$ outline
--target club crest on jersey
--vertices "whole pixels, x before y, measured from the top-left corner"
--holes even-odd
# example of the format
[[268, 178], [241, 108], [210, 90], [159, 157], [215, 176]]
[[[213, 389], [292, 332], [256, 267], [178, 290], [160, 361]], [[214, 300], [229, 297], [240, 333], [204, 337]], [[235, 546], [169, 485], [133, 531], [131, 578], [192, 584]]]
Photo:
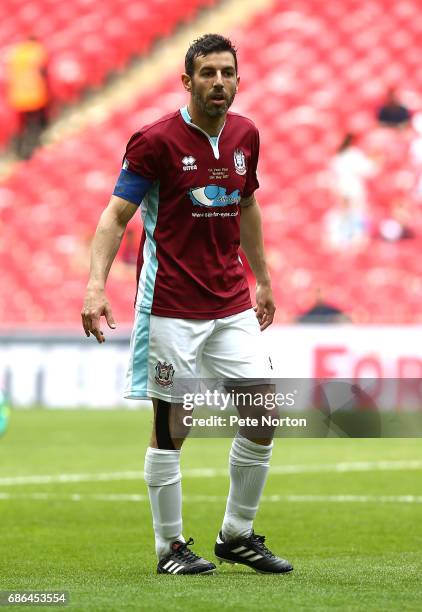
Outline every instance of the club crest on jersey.
[[237, 174], [242, 175], [246, 174], [247, 171], [246, 166], [246, 161], [245, 156], [242, 150], [238, 149], [237, 148], [234, 152], [234, 160], [235, 170]]
[[196, 160], [193, 156], [189, 155], [187, 156], [186, 156], [181, 160], [183, 165], [183, 171], [186, 171], [197, 170]]
[[166, 361], [162, 362], [158, 361], [155, 367], [155, 382], [159, 385], [163, 387], [170, 387], [173, 383], [173, 379], [175, 371], [173, 365], [166, 362]]

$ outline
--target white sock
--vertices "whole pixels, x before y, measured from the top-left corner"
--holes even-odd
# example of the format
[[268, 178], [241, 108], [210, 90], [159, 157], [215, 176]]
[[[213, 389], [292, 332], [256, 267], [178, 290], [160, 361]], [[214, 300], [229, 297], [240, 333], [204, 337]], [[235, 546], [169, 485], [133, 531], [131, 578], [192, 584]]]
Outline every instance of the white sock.
[[259, 502], [266, 480], [269, 468], [269, 463], [272, 453], [273, 443], [267, 446], [257, 444], [239, 435], [234, 438], [231, 449], [229, 461], [230, 473], [230, 489], [222, 528], [223, 538], [229, 540], [241, 537], [247, 537], [252, 531], [254, 519], [258, 510]]
[[146, 451], [144, 473], [144, 477], [148, 487], [155, 537], [155, 546], [158, 559], [160, 559], [170, 552], [170, 544], [176, 540], [185, 541], [182, 535], [182, 497], [180, 463], [180, 451], [157, 449], [149, 447]]

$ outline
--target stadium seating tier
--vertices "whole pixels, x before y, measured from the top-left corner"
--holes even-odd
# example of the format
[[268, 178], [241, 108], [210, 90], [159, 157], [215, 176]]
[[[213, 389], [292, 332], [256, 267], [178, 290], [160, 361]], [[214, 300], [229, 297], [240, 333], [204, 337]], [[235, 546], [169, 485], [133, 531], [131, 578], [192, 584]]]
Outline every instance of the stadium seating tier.
[[[261, 143], [259, 200], [262, 205], [268, 254], [278, 306], [277, 321], [290, 322], [312, 305], [316, 287], [323, 287], [325, 298], [348, 313], [356, 323], [421, 323], [420, 305], [422, 294], [420, 247], [422, 236], [421, 161], [412, 161], [408, 152], [419, 135], [411, 128], [397, 132], [376, 126], [375, 112], [389, 85], [398, 85], [404, 100], [415, 113], [422, 109], [422, 67], [419, 39], [422, 29], [419, 0], [391, 3], [386, 0], [330, 2], [277, 0], [269, 11], [260, 13], [248, 27], [236, 31], [233, 36], [239, 48], [241, 87], [234, 109], [253, 118], [260, 129]], [[4, 276], [0, 298], [0, 320], [3, 326], [38, 321], [40, 325], [58, 326], [72, 321], [77, 327], [87, 270], [87, 250], [90, 235], [113, 188], [127, 139], [139, 127], [185, 103], [176, 75], [146, 98], [141, 96], [128, 108], [115, 113], [103, 123], [57, 145], [38, 151], [31, 161], [21, 164], [0, 189], [0, 228], [8, 227], [0, 236], [0, 261]], [[358, 131], [365, 150], [383, 153], [383, 169], [369, 184], [369, 201], [373, 230], [368, 245], [360, 250], [333, 251], [327, 244], [323, 219], [334, 203], [327, 176], [328, 163], [347, 130]], [[120, 260], [110, 278], [109, 295], [119, 323], [133, 320], [134, 271]], [[375, 230], [381, 220], [390, 214], [396, 197], [405, 197], [411, 209], [413, 238], [393, 243], [379, 239]], [[118, 0], [121, 18], [98, 38], [92, 21], [87, 23], [85, 44], [81, 52], [86, 58], [110, 38], [118, 40], [127, 16], [137, 28], [144, 22], [142, 7]], [[92, 5], [82, 2], [56, 10], [64, 24], [78, 8], [86, 10]], [[98, 84], [111, 66], [105, 57], [103, 65], [96, 66]], [[122, 66], [133, 50], [115, 45]], [[184, 3], [172, 3], [177, 18], [192, 18], [183, 12]], [[171, 33], [171, 17], [162, 27]], [[130, 224], [140, 234], [138, 218]], [[64, 56], [71, 46], [62, 42]]]

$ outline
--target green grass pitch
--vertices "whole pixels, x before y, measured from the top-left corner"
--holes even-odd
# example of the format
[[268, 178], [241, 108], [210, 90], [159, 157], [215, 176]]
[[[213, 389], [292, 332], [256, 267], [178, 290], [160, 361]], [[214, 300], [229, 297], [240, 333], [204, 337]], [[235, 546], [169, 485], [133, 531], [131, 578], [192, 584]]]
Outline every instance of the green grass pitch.
[[[213, 577], [157, 576], [147, 492], [140, 475], [152, 417], [149, 411], [58, 411], [13, 411], [9, 430], [0, 440], [0, 590], [67, 590], [70, 595], [69, 609], [88, 611], [155, 610], [378, 610], [420, 610], [422, 605], [422, 462], [420, 439], [353, 440], [349, 439], [277, 439], [271, 464], [276, 468], [269, 478], [255, 526], [256, 531], [266, 535], [269, 547], [292, 562], [296, 570], [288, 576], [261, 576], [242, 566], [221, 565]], [[224, 473], [230, 444], [230, 439], [190, 439], [182, 454], [184, 502], [184, 535], [195, 537], [194, 550], [213, 561], [213, 545], [223, 515], [229, 479]], [[60, 474], [77, 474], [73, 481], [58, 482]], [[26, 476], [49, 476], [32, 482]], [[347, 464], [343, 470], [325, 466]]]

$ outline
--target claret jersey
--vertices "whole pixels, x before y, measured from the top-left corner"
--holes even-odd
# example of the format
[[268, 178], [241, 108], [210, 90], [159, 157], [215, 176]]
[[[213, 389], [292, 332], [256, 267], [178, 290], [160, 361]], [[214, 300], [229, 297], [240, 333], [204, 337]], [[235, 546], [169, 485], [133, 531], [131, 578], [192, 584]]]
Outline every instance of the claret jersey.
[[121, 176], [113, 193], [140, 206], [144, 228], [138, 257], [136, 307], [143, 312], [160, 316], [193, 319], [214, 319], [229, 316], [251, 308], [249, 290], [244, 270], [238, 254], [240, 242], [240, 199], [251, 195], [259, 186], [256, 173], [259, 150], [259, 134], [253, 123], [245, 117], [229, 112], [225, 123], [218, 136], [213, 138], [192, 123], [187, 108], [187, 107], [164, 117], [134, 134], [127, 145]]

